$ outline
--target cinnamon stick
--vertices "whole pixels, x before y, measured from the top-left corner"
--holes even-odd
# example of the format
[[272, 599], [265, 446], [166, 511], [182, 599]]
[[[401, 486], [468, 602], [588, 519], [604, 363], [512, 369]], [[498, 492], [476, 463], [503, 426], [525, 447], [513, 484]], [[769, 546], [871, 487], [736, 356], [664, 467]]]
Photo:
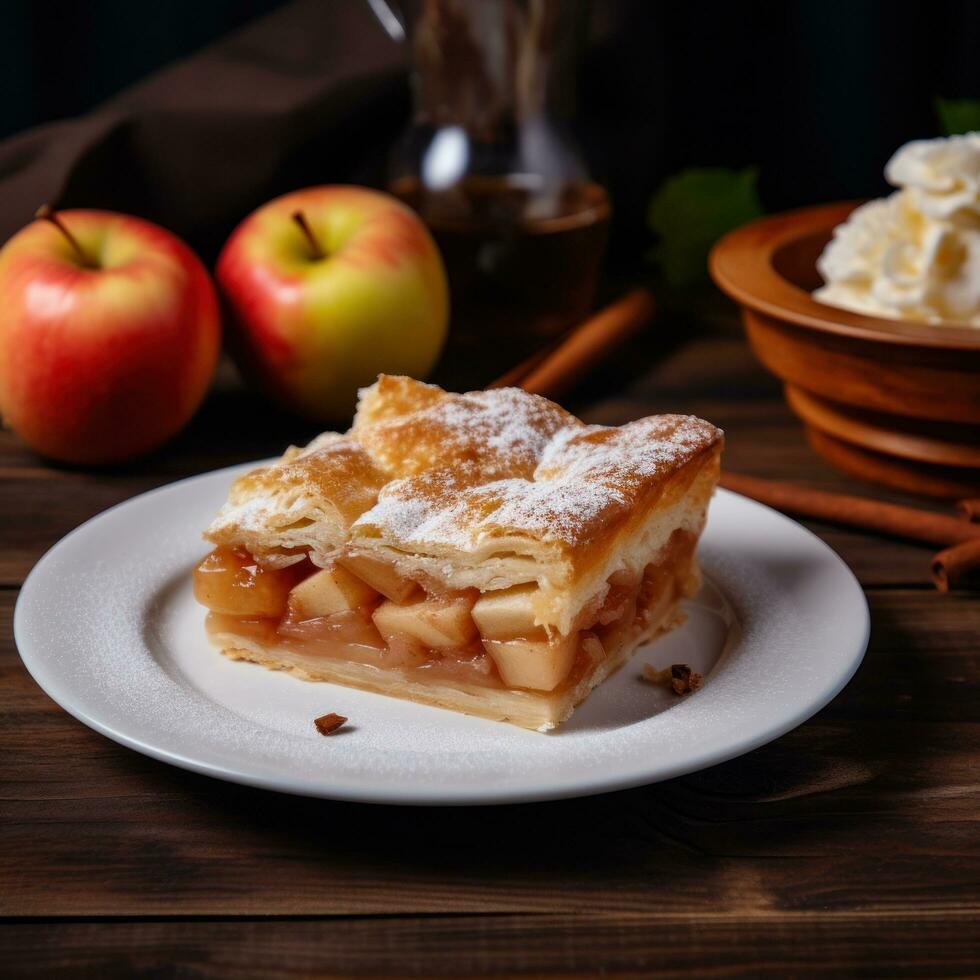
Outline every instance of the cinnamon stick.
[[909, 507], [885, 503], [866, 498], [811, 489], [788, 483], [728, 472], [723, 472], [720, 483], [723, 487], [788, 513], [818, 519], [900, 538], [947, 546], [980, 540], [980, 526], [957, 518]]
[[941, 551], [933, 559], [931, 568], [933, 581], [940, 592], [948, 592], [950, 589], [977, 582], [980, 578], [980, 537]]
[[[516, 381], [525, 391], [556, 399], [585, 375], [592, 366], [644, 326], [653, 317], [654, 303], [651, 293], [643, 288], [636, 288], [595, 314], [573, 330], [551, 351], [525, 362], [529, 369], [523, 378]], [[513, 376], [521, 369], [520, 364], [514, 372], [510, 372], [490, 387], [499, 387], [504, 379], [509, 384], [515, 384]]]
[[969, 498], [958, 501], [956, 508], [958, 514], [964, 519], [973, 522], [980, 522], [980, 498]]

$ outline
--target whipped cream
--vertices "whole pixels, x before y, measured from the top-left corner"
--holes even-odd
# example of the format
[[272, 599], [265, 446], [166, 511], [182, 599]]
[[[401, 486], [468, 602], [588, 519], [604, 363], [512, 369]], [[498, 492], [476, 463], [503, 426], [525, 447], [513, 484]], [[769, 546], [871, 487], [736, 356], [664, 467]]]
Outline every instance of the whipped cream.
[[845, 223], [838, 227], [816, 265], [826, 283], [813, 294], [822, 303], [870, 315], [930, 321], [949, 320], [980, 327], [980, 132], [961, 136], [910, 142], [898, 150], [885, 167], [885, 178], [900, 190], [883, 199], [872, 201], [854, 210]]

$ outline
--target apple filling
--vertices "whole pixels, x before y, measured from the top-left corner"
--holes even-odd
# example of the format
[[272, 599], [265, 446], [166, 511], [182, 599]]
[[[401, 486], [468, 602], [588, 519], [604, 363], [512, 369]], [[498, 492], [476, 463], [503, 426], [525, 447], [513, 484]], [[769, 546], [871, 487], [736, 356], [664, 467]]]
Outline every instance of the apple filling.
[[323, 658], [399, 671], [414, 679], [553, 693], [576, 683], [606, 657], [612, 657], [681, 596], [689, 592], [695, 536], [676, 530], [665, 548], [641, 575], [614, 574], [601, 598], [583, 607], [568, 635], [552, 633], [536, 623], [534, 583], [482, 593], [475, 589], [433, 594], [384, 563], [359, 556], [340, 558], [328, 568], [318, 568], [307, 560], [278, 570], [263, 566], [245, 551], [218, 547], [201, 562], [194, 574], [195, 597], [208, 609], [207, 630], [214, 636], [231, 634], [308, 658]]

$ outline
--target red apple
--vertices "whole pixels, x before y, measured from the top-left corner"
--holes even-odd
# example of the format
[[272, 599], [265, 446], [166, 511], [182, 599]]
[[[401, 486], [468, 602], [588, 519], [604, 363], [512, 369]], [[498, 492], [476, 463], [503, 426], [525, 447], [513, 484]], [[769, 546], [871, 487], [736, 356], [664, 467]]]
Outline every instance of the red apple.
[[214, 289], [204, 266], [187, 246], [166, 230], [135, 217], [95, 210], [69, 210], [56, 213], [50, 211], [18, 233], [0, 251], [0, 415], [30, 446], [43, 455], [72, 463], [98, 464], [122, 461], [155, 448], [176, 433], [189, 419], [201, 401], [213, 373], [220, 346], [220, 318]]
[[380, 372], [424, 377], [431, 369], [444, 343], [448, 317], [448, 289], [440, 252], [417, 215], [390, 195], [356, 187], [322, 186], [291, 193], [270, 202], [246, 218], [232, 234], [219, 257], [216, 276], [227, 307], [233, 340], [244, 369], [285, 406], [324, 423], [350, 416], [358, 387], [372, 383]]

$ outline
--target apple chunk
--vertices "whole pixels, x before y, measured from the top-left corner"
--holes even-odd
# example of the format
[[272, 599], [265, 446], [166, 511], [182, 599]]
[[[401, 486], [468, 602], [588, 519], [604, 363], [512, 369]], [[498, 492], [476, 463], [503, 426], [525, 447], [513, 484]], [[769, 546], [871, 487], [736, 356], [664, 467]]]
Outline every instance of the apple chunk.
[[313, 574], [292, 589], [289, 599], [289, 607], [298, 618], [305, 619], [328, 616], [341, 612], [352, 610], [372, 602], [379, 594], [360, 578], [337, 564]]
[[533, 601], [537, 586], [533, 583], [481, 594], [474, 605], [472, 615], [481, 634], [485, 639], [506, 640], [529, 637], [533, 634], [541, 632], [540, 628], [536, 628]]
[[280, 570], [262, 567], [247, 553], [225, 548], [215, 548], [196, 568], [194, 574], [194, 593], [197, 601], [214, 612], [230, 616], [278, 618], [286, 611], [288, 595], [300, 573], [295, 565]]
[[345, 556], [339, 560], [340, 564], [369, 585], [370, 587], [396, 603], [404, 603], [419, 590], [417, 583], [400, 575], [391, 565], [377, 559], [359, 555], [357, 556]]
[[473, 601], [469, 597], [462, 596], [451, 598], [429, 598], [403, 605], [390, 601], [383, 602], [374, 613], [374, 622], [379, 631], [389, 644], [394, 640], [407, 638], [428, 649], [438, 650], [461, 649], [467, 646], [477, 638], [477, 632], [471, 616]]
[[549, 641], [532, 641], [520, 639], [506, 641], [484, 640], [483, 645], [496, 664], [503, 680], [508, 686], [548, 691], [554, 690], [567, 676], [574, 662], [579, 647], [579, 633], [574, 634]]

